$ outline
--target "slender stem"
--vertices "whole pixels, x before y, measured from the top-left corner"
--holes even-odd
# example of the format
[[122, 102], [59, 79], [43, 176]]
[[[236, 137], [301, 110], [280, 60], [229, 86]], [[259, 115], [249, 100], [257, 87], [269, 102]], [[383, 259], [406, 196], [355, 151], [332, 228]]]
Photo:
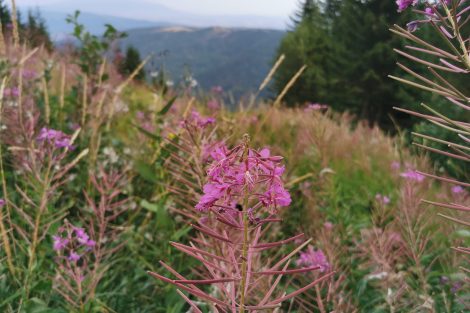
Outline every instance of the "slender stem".
[[[240, 313], [245, 313], [245, 296], [247, 276], [247, 265], [248, 239], [249, 232], [248, 207], [248, 202], [249, 198], [247, 189], [245, 189], [243, 208], [242, 215], [243, 213], [243, 229], [244, 235], [243, 235], [242, 258], [242, 278], [241, 282], [240, 299]], [[245, 162], [247, 171], [248, 170], [247, 157], [248, 159], [249, 143], [250, 139], [248, 135], [244, 135], [244, 150], [242, 158], [242, 162]]]
[[247, 263], [248, 241], [248, 229], [249, 225], [248, 220], [247, 206], [245, 202], [242, 213], [243, 215], [243, 221], [244, 235], [242, 251], [242, 275], [241, 288], [240, 309], [240, 313], [243, 313], [244, 311], [246, 282], [247, 278]]
[[27, 274], [24, 285], [24, 299], [27, 300], [29, 293], [29, 284], [32, 276], [34, 263], [36, 256], [36, 250], [39, 243], [39, 230], [41, 226], [41, 222], [43, 214], [47, 207], [48, 200], [49, 184], [50, 184], [49, 179], [51, 169], [50, 164], [47, 168], [45, 177], [43, 181], [42, 193], [37, 214], [35, 220], [29, 255], [29, 258]]

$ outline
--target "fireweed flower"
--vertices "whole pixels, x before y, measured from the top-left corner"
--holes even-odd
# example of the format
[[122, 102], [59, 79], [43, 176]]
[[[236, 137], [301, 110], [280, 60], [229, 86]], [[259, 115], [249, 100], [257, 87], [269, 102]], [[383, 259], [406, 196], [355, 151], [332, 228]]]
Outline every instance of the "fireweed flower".
[[75, 262], [79, 260], [80, 260], [80, 255], [73, 251], [71, 251], [68, 258], [69, 261]]
[[406, 24], [408, 31], [412, 32], [416, 32], [414, 31], [418, 30], [420, 21], [415, 21], [417, 20], [413, 21], [412, 21]]
[[69, 240], [65, 238], [63, 238], [59, 236], [53, 236], [53, 249], [56, 251], [62, 250], [66, 247], [69, 242]]
[[75, 262], [79, 260], [86, 254], [91, 251], [96, 244], [94, 240], [90, 239], [90, 238], [86, 231], [82, 228], [73, 226], [66, 222], [65, 226], [61, 227], [58, 233], [52, 237], [53, 239], [53, 248], [59, 256], [58, 261], [66, 259], [71, 262]]
[[328, 105], [316, 103], [311, 103], [307, 105], [307, 107], [303, 110], [306, 112], [311, 111], [315, 111], [328, 109]]
[[400, 162], [396, 161], [393, 161], [390, 166], [392, 166], [390, 167], [394, 170], [399, 170], [401, 166]]
[[207, 102], [207, 106], [210, 110], [215, 111], [220, 109], [220, 105], [218, 101], [214, 99], [211, 100]]
[[397, 0], [396, 3], [398, 7], [398, 12], [401, 12], [405, 10], [410, 6], [414, 6], [419, 2], [416, 0]]
[[266, 148], [259, 151], [249, 148], [244, 143], [230, 150], [220, 147], [215, 149], [211, 155], [214, 161], [209, 165], [207, 172], [208, 181], [203, 188], [203, 194], [195, 207], [199, 212], [207, 212], [213, 209], [219, 210], [224, 209], [236, 210], [236, 205], [248, 205], [251, 209], [251, 214], [255, 219], [255, 214], [259, 209], [264, 208], [272, 214], [276, 212], [278, 208], [288, 206], [291, 202], [290, 195], [283, 185], [281, 177], [284, 171], [284, 166], [280, 165], [281, 157], [270, 155], [270, 150]]
[[380, 204], [385, 205], [389, 204], [390, 202], [390, 198], [387, 196], [379, 194], [376, 194], [375, 198]]
[[457, 194], [463, 193], [465, 191], [463, 187], [456, 185], [457, 186], [453, 186], [451, 189], [452, 193]]
[[320, 250], [316, 250], [311, 246], [309, 246], [307, 250], [308, 251], [302, 252], [301, 251], [300, 256], [299, 258], [296, 262], [297, 266], [302, 267], [313, 267], [317, 266], [319, 267], [321, 272], [324, 272], [329, 270], [330, 266], [324, 253]]
[[211, 92], [215, 94], [219, 94], [223, 93], [223, 87], [221, 86], [214, 86], [211, 88]]
[[187, 119], [184, 120], [180, 122], [180, 126], [188, 129], [194, 128], [199, 129], [203, 129], [210, 125], [215, 123], [215, 118], [209, 117], [202, 117], [200, 113], [198, 111], [194, 110], [193, 110]]
[[408, 170], [408, 171], [401, 173], [400, 176], [410, 181], [422, 182], [424, 180], [425, 176], [421, 174], [414, 170]]
[[326, 230], [328, 230], [328, 231], [333, 229], [333, 223], [332, 223], [328, 221], [323, 224], [323, 225]]
[[5, 88], [4, 91], [4, 97], [8, 97], [17, 98], [19, 95], [19, 89], [17, 87], [13, 87], [11, 88]]
[[66, 148], [71, 150], [74, 148], [71, 144], [71, 140], [70, 136], [67, 135], [60, 131], [52, 129], [44, 128], [42, 128], [37, 138], [37, 141], [41, 143], [48, 143], [52, 145], [56, 148]]

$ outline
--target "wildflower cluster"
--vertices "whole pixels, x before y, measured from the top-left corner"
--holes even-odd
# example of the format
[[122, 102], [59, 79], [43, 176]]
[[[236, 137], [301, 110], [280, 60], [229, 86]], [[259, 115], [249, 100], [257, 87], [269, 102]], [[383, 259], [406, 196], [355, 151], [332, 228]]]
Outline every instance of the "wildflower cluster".
[[409, 169], [399, 175], [409, 181], [422, 182], [425, 178], [426, 177], [418, 172], [418, 171]]
[[[290, 194], [286, 190], [283, 185], [281, 177], [286, 167], [280, 165], [281, 157], [270, 155], [270, 150], [265, 148], [260, 151], [248, 148], [246, 143], [236, 147], [229, 151], [224, 147], [218, 147], [210, 154], [214, 161], [210, 166], [207, 173], [208, 181], [204, 186], [204, 193], [195, 208], [202, 212], [206, 212], [214, 208], [219, 209], [224, 209], [235, 210], [238, 205], [250, 205], [248, 210], [250, 214], [264, 207], [271, 213], [276, 213], [278, 208], [288, 206], [291, 202]], [[248, 203], [243, 203], [244, 198], [248, 198]]]
[[211, 117], [203, 117], [198, 111], [194, 110], [193, 110], [189, 116], [184, 120], [180, 122], [180, 126], [184, 128], [191, 129], [203, 129], [210, 125], [215, 123], [215, 119]]
[[310, 245], [305, 252], [301, 252], [299, 258], [296, 262], [297, 266], [302, 267], [319, 267], [320, 272], [324, 272], [329, 270], [330, 269], [330, 265], [325, 255], [322, 250], [316, 250]]
[[[413, 32], [417, 30], [419, 26], [428, 23], [441, 24], [443, 25], [438, 28], [442, 34], [452, 40], [455, 36], [451, 34], [452, 30], [445, 29], [451, 26], [445, 21], [447, 18], [447, 14], [452, 8], [452, 0], [440, 0], [438, 1], [425, 1], [421, 4], [424, 6], [424, 10], [414, 9], [414, 11], [422, 17], [420, 19], [411, 21], [407, 24], [408, 31]], [[402, 12], [411, 7], [416, 7], [420, 4], [418, 0], [397, 0], [396, 3], [398, 8], [398, 12]], [[461, 11], [457, 14], [460, 19], [464, 13], [468, 11], [469, 8], [464, 6], [465, 1], [459, 1], [455, 8], [460, 7]], [[441, 14], [440, 10], [444, 11]]]
[[[269, 149], [254, 150], [249, 145], [249, 138], [246, 134], [242, 143], [231, 149], [227, 148], [223, 142], [217, 141], [204, 147], [203, 155], [210, 161], [205, 174], [206, 182], [203, 187], [203, 193], [195, 206], [196, 211], [208, 214], [196, 220], [192, 227], [198, 231], [191, 246], [173, 242], [171, 246], [203, 263], [198, 272], [203, 279], [191, 280], [184, 277], [167, 264], [161, 261], [161, 265], [178, 279], [171, 279], [158, 273], [150, 272], [152, 276], [164, 282], [169, 283], [211, 304], [213, 311], [225, 311], [240, 312], [280, 308], [281, 303], [299, 295], [333, 276], [334, 272], [318, 275], [306, 285], [287, 294], [274, 291], [282, 276], [317, 271], [322, 273], [330, 269], [323, 252], [311, 250], [301, 255], [298, 264], [300, 268], [288, 269], [291, 259], [310, 242], [302, 240], [303, 233], [277, 242], [263, 242], [263, 238], [268, 236], [263, 229], [266, 224], [280, 222], [275, 216], [279, 208], [288, 206], [291, 202], [290, 193], [285, 189], [282, 179], [285, 168], [281, 163], [282, 157], [272, 156]], [[297, 248], [277, 262], [259, 252], [270, 249], [278, 248], [291, 243], [298, 244]], [[218, 291], [208, 294], [195, 286], [199, 284], [210, 284]], [[200, 312], [195, 302], [181, 292], [179, 292], [195, 311]], [[183, 214], [193, 219], [194, 214]], [[273, 283], [274, 276], [278, 276], [275, 283]]]
[[56, 252], [58, 256], [58, 261], [66, 260], [70, 262], [76, 262], [80, 260], [82, 256], [90, 252], [97, 243], [93, 240], [92, 240], [83, 228], [73, 226], [67, 223], [60, 228], [57, 234], [53, 236], [53, 248]]
[[65, 148], [71, 150], [75, 149], [74, 148], [71, 143], [71, 137], [65, 134], [61, 131], [55, 130], [54, 129], [42, 128], [36, 140], [40, 143], [47, 144], [53, 147], [58, 149]]

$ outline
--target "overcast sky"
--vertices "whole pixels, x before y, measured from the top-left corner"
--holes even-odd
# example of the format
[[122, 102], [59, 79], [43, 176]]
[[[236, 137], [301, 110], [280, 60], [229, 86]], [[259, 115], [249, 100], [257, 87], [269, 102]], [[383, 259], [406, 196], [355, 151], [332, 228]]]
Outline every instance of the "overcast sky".
[[[144, 2], [149, 4], [154, 3], [160, 4], [172, 9], [181, 10], [197, 14], [212, 15], [251, 15], [272, 16], [285, 17], [290, 16], [297, 6], [298, 0], [139, 0], [135, 2]], [[55, 5], [72, 10], [76, 9], [78, 5], [82, 11], [94, 12], [93, 4], [85, 8], [80, 4], [84, 0], [17, 0], [18, 6], [35, 6], [39, 7], [46, 6], [50, 7]], [[95, 3], [104, 2], [109, 0], [95, 0]], [[125, 0], [129, 4], [136, 0]], [[117, 4], [121, 0], [115, 0]], [[118, 7], [114, 6], [115, 10]], [[135, 18], [139, 18], [137, 15]]]

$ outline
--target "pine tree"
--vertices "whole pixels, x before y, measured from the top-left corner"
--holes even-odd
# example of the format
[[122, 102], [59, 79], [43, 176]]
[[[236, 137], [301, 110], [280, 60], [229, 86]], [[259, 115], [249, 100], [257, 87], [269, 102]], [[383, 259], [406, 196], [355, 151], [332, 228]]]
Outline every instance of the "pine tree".
[[43, 45], [48, 51], [52, 51], [53, 47], [53, 44], [47, 29], [46, 23], [44, 19], [38, 10], [33, 13], [32, 11], [28, 11], [27, 20], [25, 24], [21, 26], [23, 40], [28, 43], [29, 46], [35, 47]]
[[[139, 52], [136, 48], [132, 46], [128, 46], [126, 52], [126, 54], [120, 66], [119, 67], [120, 73], [127, 76], [132, 74], [138, 67], [142, 62], [141, 57]], [[137, 75], [136, 75], [135, 79], [141, 81], [145, 80], [145, 72], [141, 69]]]
[[302, 6], [293, 19], [294, 24], [293, 29], [286, 34], [282, 41], [278, 50], [278, 55], [285, 54], [286, 58], [284, 63], [278, 71], [275, 76], [274, 88], [280, 92], [288, 82], [303, 65], [307, 65], [307, 69], [296, 83], [290, 90], [284, 99], [291, 105], [300, 104], [307, 101], [316, 102], [321, 102], [326, 100], [328, 96], [327, 92], [330, 81], [329, 73], [334, 61], [331, 57], [333, 55], [334, 45], [329, 35], [328, 24], [324, 15], [322, 14], [318, 3], [313, 0], [307, 0]]
[[8, 30], [8, 26], [12, 24], [11, 15], [8, 6], [6, 5], [4, 0], [0, 0], [0, 19], [2, 27], [2, 30], [5, 35]]

